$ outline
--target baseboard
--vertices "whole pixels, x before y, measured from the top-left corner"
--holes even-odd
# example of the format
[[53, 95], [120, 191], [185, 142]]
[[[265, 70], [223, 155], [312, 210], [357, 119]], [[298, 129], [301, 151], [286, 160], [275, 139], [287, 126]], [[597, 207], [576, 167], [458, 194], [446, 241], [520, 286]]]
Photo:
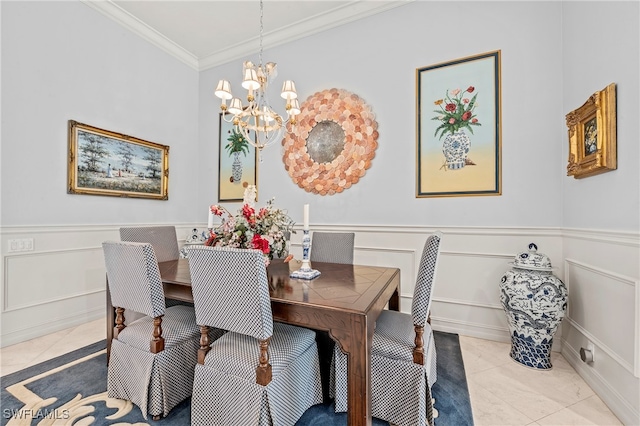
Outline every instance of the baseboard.
[[634, 425], [640, 425], [640, 412], [634, 409], [622, 396], [615, 388], [611, 387], [607, 381], [595, 370], [587, 366], [581, 359], [579, 354], [568, 344], [563, 341], [562, 349], [561, 353], [567, 361], [600, 398], [618, 418], [623, 424], [631, 426]]

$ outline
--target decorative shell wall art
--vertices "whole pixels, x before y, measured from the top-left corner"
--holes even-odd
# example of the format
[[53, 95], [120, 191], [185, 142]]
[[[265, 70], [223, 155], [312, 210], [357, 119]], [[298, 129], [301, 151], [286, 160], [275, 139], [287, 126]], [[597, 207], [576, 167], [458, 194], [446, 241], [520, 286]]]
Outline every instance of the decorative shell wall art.
[[289, 122], [287, 134], [282, 142], [285, 168], [294, 182], [306, 191], [322, 195], [333, 195], [341, 192], [357, 183], [371, 165], [378, 143], [378, 126], [371, 108], [357, 95], [345, 90], [333, 88], [316, 93], [305, 100], [301, 107], [301, 112], [298, 116], [294, 132]]

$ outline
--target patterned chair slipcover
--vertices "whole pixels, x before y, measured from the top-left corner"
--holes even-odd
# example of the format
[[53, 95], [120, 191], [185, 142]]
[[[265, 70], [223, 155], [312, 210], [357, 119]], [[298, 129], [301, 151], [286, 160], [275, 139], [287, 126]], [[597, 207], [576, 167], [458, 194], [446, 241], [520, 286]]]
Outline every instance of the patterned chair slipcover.
[[[173, 407], [192, 394], [193, 370], [196, 363], [200, 337], [200, 331], [195, 321], [194, 309], [186, 306], [165, 307], [164, 294], [156, 257], [151, 244], [134, 242], [103, 242], [103, 247], [110, 295], [114, 307], [124, 308], [125, 318], [129, 309], [146, 315], [132, 322], [114, 335], [109, 359], [107, 388], [109, 397], [128, 400], [137, 405], [146, 419], [148, 413], [155, 418], [166, 416]], [[164, 348], [153, 347], [154, 331], [154, 318], [160, 318]], [[216, 339], [223, 331], [215, 329], [211, 333], [210, 339]]]
[[[377, 321], [372, 343], [371, 372], [372, 415], [399, 426], [418, 426], [433, 425], [433, 407], [430, 389], [437, 379], [436, 362], [436, 350], [431, 327], [427, 320], [431, 302], [432, 289], [437, 265], [440, 243], [442, 234], [437, 232], [427, 238], [423, 251], [414, 291], [411, 315], [389, 310], [383, 310]], [[347, 411], [347, 356], [335, 344], [331, 383], [332, 392], [335, 399], [335, 412]], [[423, 327], [424, 350], [422, 360], [414, 354], [416, 332], [414, 326]]]
[[156, 254], [157, 261], [161, 262], [178, 259], [180, 258], [180, 251], [178, 246], [176, 230], [174, 226], [147, 226], [145, 227], [123, 227], [119, 229], [121, 241], [139, 242], [151, 244]]
[[[162, 262], [172, 260], [180, 259], [180, 251], [177, 240], [176, 230], [174, 226], [145, 226], [143, 227], [122, 227], [119, 229], [121, 241], [148, 243], [152, 245], [158, 262]], [[167, 307], [178, 305], [194, 306], [188, 302], [184, 302], [166, 298], [165, 302]]]
[[[322, 394], [315, 331], [273, 321], [267, 277], [263, 254], [257, 250], [197, 246], [187, 248], [197, 322], [201, 326], [213, 326], [229, 331], [205, 349], [195, 369], [191, 414], [191, 425], [263, 426], [272, 425], [280, 426], [293, 425], [309, 407], [322, 402]], [[261, 380], [262, 373], [269, 368], [258, 367], [261, 360], [263, 365], [270, 363], [272, 379]], [[261, 358], [261, 349], [266, 341], [268, 345], [268, 359]]]
[[319, 232], [314, 232], [312, 236], [310, 255], [310, 259], [311, 263], [316, 262], [325, 262], [345, 264], [353, 264], [354, 252], [354, 243], [355, 233], [349, 233]]

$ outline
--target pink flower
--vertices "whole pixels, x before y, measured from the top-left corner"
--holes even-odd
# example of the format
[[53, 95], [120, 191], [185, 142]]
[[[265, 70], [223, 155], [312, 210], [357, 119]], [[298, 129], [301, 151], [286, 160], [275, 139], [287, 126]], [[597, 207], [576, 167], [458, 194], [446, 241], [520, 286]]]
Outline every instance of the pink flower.
[[469, 86], [466, 91], [466, 92], [471, 93], [475, 90], [474, 86]]
[[467, 98], [465, 98], [461, 101], [463, 101], [463, 103], [467, 104], [471, 101]]
[[454, 118], [450, 118], [449, 121], [450, 124], [454, 124], [456, 120]]
[[455, 89], [451, 91], [451, 95], [456, 96], [460, 93], [461, 90], [459, 89]]
[[472, 113], [469, 111], [465, 112], [462, 116], [462, 120], [465, 121], [469, 120], [470, 116], [471, 118]]
[[445, 106], [445, 110], [449, 112], [454, 112], [456, 109], [456, 105], [453, 103], [449, 103]]
[[253, 208], [246, 204], [244, 204], [242, 210], [242, 214], [251, 225], [255, 224], [255, 211]]
[[470, 121], [473, 123], [477, 123], [478, 121], [478, 119], [476, 118], [474, 118]]
[[218, 205], [211, 205], [210, 207], [210, 211], [214, 214], [218, 216], [222, 216], [224, 210]]

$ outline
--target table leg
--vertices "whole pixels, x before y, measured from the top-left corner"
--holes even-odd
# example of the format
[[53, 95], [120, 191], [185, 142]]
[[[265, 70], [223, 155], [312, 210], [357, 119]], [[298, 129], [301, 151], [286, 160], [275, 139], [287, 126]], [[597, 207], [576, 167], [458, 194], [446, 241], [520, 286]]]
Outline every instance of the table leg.
[[399, 308], [399, 297], [398, 288], [397, 286], [394, 292], [389, 300], [389, 310], [397, 311], [401, 310]]
[[373, 331], [368, 329], [366, 316], [354, 316], [351, 320], [351, 332], [332, 329], [331, 334], [348, 356], [348, 374], [347, 399], [348, 403], [347, 422], [348, 426], [368, 426], [372, 425], [371, 408], [371, 385], [370, 376], [371, 366], [370, 362]]

